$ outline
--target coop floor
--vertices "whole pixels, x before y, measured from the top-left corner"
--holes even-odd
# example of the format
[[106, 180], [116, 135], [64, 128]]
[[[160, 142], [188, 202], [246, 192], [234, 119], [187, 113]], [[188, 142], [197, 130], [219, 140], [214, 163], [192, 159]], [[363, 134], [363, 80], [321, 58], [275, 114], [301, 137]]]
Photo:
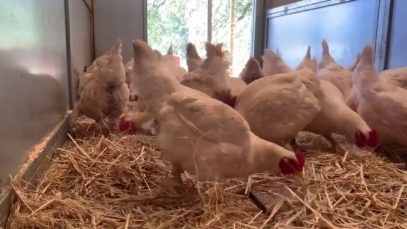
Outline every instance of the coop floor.
[[155, 138], [139, 135], [134, 136], [113, 134], [107, 138], [101, 136], [96, 127], [90, 120], [80, 119], [75, 125], [72, 140], [67, 141], [63, 147], [57, 149], [50, 168], [35, 186], [16, 180], [12, 186], [17, 197], [12, 207], [9, 219], [9, 228], [203, 228], [258, 228], [262, 227], [299, 228], [325, 227], [358, 228], [407, 228], [407, 172], [398, 165], [372, 153], [358, 150], [344, 143], [345, 153], [328, 153], [321, 149], [324, 144], [321, 139], [310, 134], [301, 134], [298, 140], [301, 145], [310, 149], [306, 156], [305, 180], [294, 177], [276, 177], [266, 174], [253, 175], [252, 189], [269, 208], [269, 214], [264, 214], [242, 194], [245, 190], [247, 181], [238, 179], [212, 183], [195, 183], [192, 177], [186, 176], [184, 181], [185, 185], [181, 190], [172, 188], [168, 181], [170, 165], [165, 161], [160, 159], [161, 152], [155, 147]]

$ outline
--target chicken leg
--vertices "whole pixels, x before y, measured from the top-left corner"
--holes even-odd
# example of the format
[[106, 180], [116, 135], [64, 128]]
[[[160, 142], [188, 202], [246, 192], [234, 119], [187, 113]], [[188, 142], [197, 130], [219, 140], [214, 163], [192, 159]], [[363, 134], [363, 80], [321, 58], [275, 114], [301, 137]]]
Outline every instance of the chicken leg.
[[182, 168], [176, 163], [172, 163], [172, 167], [171, 174], [173, 177], [168, 179], [167, 182], [167, 186], [169, 187], [171, 187], [178, 193], [183, 191], [184, 187], [181, 175], [183, 172]]
[[174, 163], [172, 164], [172, 168], [171, 175], [172, 175], [175, 182], [179, 184], [183, 184], [181, 175], [183, 171], [181, 167], [178, 164]]
[[324, 137], [330, 142], [331, 146], [331, 147], [327, 149], [331, 152], [341, 152], [345, 150], [341, 147], [341, 145], [331, 136], [333, 135], [325, 135]]

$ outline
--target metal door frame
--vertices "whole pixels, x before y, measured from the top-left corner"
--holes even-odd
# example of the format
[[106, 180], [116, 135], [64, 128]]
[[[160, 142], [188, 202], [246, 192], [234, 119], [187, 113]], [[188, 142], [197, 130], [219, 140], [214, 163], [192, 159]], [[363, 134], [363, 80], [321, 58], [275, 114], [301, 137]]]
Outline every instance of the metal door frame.
[[[73, 79], [71, 70], [72, 66], [71, 57], [72, 59], [71, 50], [71, 42], [70, 21], [69, 0], [64, 0], [65, 14], [65, 21], [66, 41], [67, 63], [68, 88], [69, 104], [68, 108], [73, 110], [75, 101], [76, 95], [74, 95], [73, 88], [76, 85], [73, 85]], [[91, 61], [95, 60], [95, 48], [94, 41], [95, 43], [94, 34], [94, 0], [91, 1], [90, 4], [85, 0], [81, 0], [85, 6], [89, 10], [90, 20], [90, 26], [89, 24], [90, 29], [89, 34], [90, 32]]]

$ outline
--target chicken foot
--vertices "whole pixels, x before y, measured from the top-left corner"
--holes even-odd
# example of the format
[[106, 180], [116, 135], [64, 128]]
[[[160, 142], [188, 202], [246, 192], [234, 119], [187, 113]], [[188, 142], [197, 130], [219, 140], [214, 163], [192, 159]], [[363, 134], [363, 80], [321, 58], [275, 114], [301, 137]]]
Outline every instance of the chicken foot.
[[173, 165], [172, 169], [171, 174], [173, 177], [173, 178], [177, 183], [182, 184], [183, 184], [183, 183], [181, 175], [183, 172], [182, 167], [177, 164], [173, 163]]
[[178, 164], [174, 163], [172, 163], [172, 168], [171, 172], [172, 178], [170, 178], [167, 180], [167, 184], [166, 186], [172, 187], [178, 193], [185, 189], [181, 176], [183, 172], [183, 169]]
[[328, 148], [329, 152], [343, 152], [344, 150], [341, 146], [332, 136], [333, 135], [325, 135], [324, 138], [328, 140], [331, 145], [331, 146], [332, 147]]
[[295, 152], [299, 151], [306, 152], [307, 152], [306, 150], [300, 147], [297, 143], [296, 138], [292, 138], [294, 139], [290, 140], [288, 144], [285, 144], [290, 147], [289, 150]]

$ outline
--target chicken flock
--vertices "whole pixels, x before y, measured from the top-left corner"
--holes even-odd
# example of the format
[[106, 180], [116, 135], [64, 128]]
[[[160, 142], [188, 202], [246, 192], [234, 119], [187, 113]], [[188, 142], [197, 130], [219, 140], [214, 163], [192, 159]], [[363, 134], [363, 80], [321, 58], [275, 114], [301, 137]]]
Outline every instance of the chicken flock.
[[[185, 172], [196, 175], [198, 180], [213, 180], [238, 177], [243, 178], [255, 173], [268, 172], [275, 174], [301, 174], [305, 163], [304, 152], [296, 143], [295, 138], [300, 131], [307, 131], [320, 135], [327, 139], [335, 151], [339, 145], [331, 134], [340, 134], [360, 148], [373, 148], [383, 145], [407, 147], [407, 72], [407, 68], [393, 69], [377, 73], [374, 64], [372, 47], [367, 44], [355, 59], [355, 63], [348, 67], [341, 66], [331, 56], [327, 41], [322, 42], [323, 52], [321, 60], [312, 59], [308, 48], [301, 63], [294, 70], [285, 64], [277, 53], [266, 49], [263, 56], [263, 68], [255, 58], [249, 59], [239, 78], [230, 77], [228, 70], [229, 66], [226, 52], [221, 44], [206, 44], [206, 58], [200, 57], [194, 45], [189, 43], [187, 47], [187, 60], [188, 72], [176, 63], [171, 48], [165, 56], [140, 39], [132, 42], [133, 58], [123, 65], [122, 55], [122, 43], [119, 38], [110, 50], [94, 61], [81, 78], [78, 90], [79, 98], [75, 107], [75, 114], [83, 114], [95, 120], [102, 128], [105, 134], [117, 130], [131, 134], [137, 132], [156, 135], [159, 148], [163, 151], [163, 156], [171, 162], [173, 179], [178, 183], [182, 183], [181, 174]], [[136, 111], [126, 111], [129, 100], [137, 102]]]

